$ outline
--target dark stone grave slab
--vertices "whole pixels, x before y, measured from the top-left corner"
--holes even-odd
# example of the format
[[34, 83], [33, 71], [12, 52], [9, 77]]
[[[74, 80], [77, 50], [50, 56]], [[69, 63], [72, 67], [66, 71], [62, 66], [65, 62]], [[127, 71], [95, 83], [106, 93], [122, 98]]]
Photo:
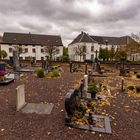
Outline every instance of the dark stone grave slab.
[[7, 79], [3, 81], [0, 81], [0, 85], [7, 85], [15, 81], [13, 80], [15, 79]]

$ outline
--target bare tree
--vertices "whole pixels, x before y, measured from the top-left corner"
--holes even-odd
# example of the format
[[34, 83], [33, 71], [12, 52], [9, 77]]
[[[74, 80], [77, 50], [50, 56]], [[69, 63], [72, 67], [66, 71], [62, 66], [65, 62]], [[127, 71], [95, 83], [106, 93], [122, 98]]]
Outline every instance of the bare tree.
[[140, 32], [136, 34], [132, 33], [131, 34], [131, 38], [133, 39], [140, 44]]
[[51, 62], [53, 58], [57, 53], [58, 55], [59, 49], [57, 46], [50, 45], [48, 45], [44, 47], [45, 52], [48, 57], [50, 62]]
[[74, 48], [74, 54], [80, 57], [80, 62], [83, 55], [84, 56], [86, 53], [86, 46], [79, 46], [78, 44], [78, 46]]

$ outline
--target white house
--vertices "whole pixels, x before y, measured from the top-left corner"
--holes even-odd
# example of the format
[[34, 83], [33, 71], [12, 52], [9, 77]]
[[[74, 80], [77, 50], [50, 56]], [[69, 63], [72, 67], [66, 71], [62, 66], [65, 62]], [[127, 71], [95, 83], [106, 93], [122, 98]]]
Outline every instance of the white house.
[[7, 32], [3, 34], [2, 40], [0, 44], [1, 44], [1, 50], [5, 50], [6, 51], [8, 55], [5, 59], [10, 60], [8, 59], [12, 59], [13, 55], [13, 50], [15, 47], [16, 46], [21, 47], [23, 51], [24, 52], [20, 54], [20, 59], [23, 60], [28, 60], [32, 58], [35, 58], [36, 60], [40, 60], [44, 58], [45, 58], [46, 54], [46, 46], [56, 47], [55, 48], [57, 49], [57, 53], [53, 54], [53, 59], [57, 58], [58, 57], [62, 57], [63, 55], [63, 44], [61, 38], [61, 36], [53, 35], [45, 35], [35, 34], [27, 33], [29, 34], [21, 33], [7, 33]]
[[[81, 32], [68, 46], [68, 52], [70, 60], [75, 61], [93, 60], [97, 57], [98, 57], [99, 52], [100, 48], [107, 48], [109, 49], [114, 48], [115, 50], [117, 49], [121, 49], [127, 47], [130, 43], [135, 42], [132, 38], [128, 36], [118, 37], [112, 37], [100, 36], [96, 36], [90, 35], [84, 32]], [[138, 54], [134, 53], [131, 57], [130, 55], [128, 59], [132, 60], [140, 60], [140, 56], [138, 52]], [[81, 53], [81, 57], [78, 53], [78, 49], [80, 52], [80, 48], [84, 48], [84, 51], [82, 55]]]

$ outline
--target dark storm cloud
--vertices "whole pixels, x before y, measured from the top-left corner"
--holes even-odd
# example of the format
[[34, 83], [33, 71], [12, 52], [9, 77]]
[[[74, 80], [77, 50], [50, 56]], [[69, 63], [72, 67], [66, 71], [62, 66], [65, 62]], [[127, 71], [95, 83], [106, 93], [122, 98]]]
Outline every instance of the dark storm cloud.
[[134, 0], [39, 0], [4, 0], [0, 0], [0, 33], [3, 33], [4, 31], [21, 32], [45, 33], [48, 34], [60, 34], [63, 38], [64, 42], [68, 42], [72, 39], [83, 30], [92, 34], [103, 35], [101, 34], [108, 35], [120, 35], [129, 34], [132, 32], [139, 32], [140, 30], [139, 23], [140, 25], [140, 1], [138, 0], [132, 1]]

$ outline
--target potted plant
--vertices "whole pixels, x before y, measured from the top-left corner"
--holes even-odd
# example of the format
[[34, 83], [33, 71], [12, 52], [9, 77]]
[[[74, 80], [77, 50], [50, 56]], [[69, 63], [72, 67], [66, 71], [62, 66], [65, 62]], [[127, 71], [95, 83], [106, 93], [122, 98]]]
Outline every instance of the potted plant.
[[88, 93], [91, 93], [91, 98], [95, 98], [96, 96], [96, 94], [99, 90], [96, 84], [94, 83], [90, 83], [92, 84], [88, 85], [88, 91], [87, 89]]

